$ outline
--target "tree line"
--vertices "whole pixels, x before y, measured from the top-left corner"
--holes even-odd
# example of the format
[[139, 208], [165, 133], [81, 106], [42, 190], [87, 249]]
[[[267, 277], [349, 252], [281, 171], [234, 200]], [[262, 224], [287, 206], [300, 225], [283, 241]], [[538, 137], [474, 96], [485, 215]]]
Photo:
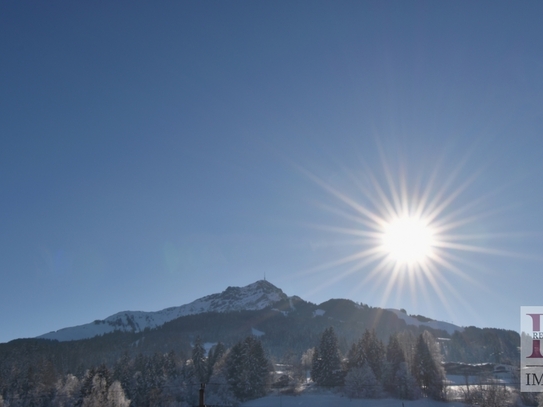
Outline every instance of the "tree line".
[[[351, 398], [377, 398], [386, 396], [407, 399], [427, 397], [440, 401], [446, 399], [445, 372], [442, 366], [442, 356], [452, 349], [441, 349], [431, 333], [426, 331], [417, 335], [410, 331], [403, 331], [389, 336], [387, 343], [381, 340], [375, 330], [365, 330], [359, 338], [349, 342], [337, 336], [334, 327], [325, 328], [315, 346], [302, 352], [287, 351], [279, 360], [269, 354], [258, 337], [248, 336], [227, 348], [223, 343], [205, 344], [199, 336], [192, 341], [189, 352], [181, 354], [173, 352], [131, 355], [126, 351], [112, 363], [101, 363], [86, 369], [78, 368], [69, 372], [59, 372], [54, 362], [41, 354], [30, 363], [10, 363], [10, 370], [0, 370], [0, 407], [152, 407], [156, 406], [185, 407], [196, 405], [201, 382], [206, 384], [206, 403], [216, 405], [236, 405], [244, 401], [264, 396], [273, 388], [283, 393], [295, 393], [309, 382], [342, 393]], [[485, 405], [484, 400], [495, 398], [495, 393], [504, 398], [505, 391], [480, 386], [469, 388], [464, 401]], [[276, 373], [273, 362], [279, 366]]]
[[0, 380], [0, 407], [152, 407], [156, 406], [187, 407], [197, 404], [199, 390], [201, 383], [206, 383], [207, 400], [210, 404], [229, 405], [235, 406], [242, 401], [263, 396], [270, 389], [272, 366], [258, 338], [250, 336], [227, 349], [221, 342], [206, 350], [200, 338], [195, 338], [190, 359], [184, 359], [172, 352], [148, 356], [141, 353], [131, 358], [127, 352], [110, 367], [103, 364], [88, 369], [82, 373], [58, 374], [51, 363], [47, 361], [20, 370], [15, 365], [8, 380]]
[[324, 331], [319, 346], [312, 349], [311, 379], [319, 386], [342, 388], [346, 395], [352, 398], [378, 398], [386, 395], [406, 399], [415, 399], [424, 395], [436, 400], [444, 400], [444, 388], [445, 372], [441, 365], [441, 353], [432, 335], [426, 331], [416, 338], [408, 334], [391, 335], [386, 347], [373, 330], [366, 330], [360, 339], [352, 344], [345, 358], [341, 356], [338, 345], [338, 340], [332, 327]]

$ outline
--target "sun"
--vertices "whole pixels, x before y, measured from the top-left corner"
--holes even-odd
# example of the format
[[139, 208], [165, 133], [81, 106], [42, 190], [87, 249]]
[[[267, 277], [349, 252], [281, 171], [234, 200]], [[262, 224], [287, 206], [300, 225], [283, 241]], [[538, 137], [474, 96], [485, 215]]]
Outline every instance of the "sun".
[[405, 215], [407, 216], [397, 217], [386, 223], [383, 228], [381, 247], [384, 253], [388, 255], [389, 259], [401, 265], [405, 265], [412, 266], [417, 265], [422, 266], [430, 259], [435, 245], [434, 232], [428, 222], [418, 217]]
[[[347, 278], [353, 282], [350, 288], [353, 292], [364, 291], [378, 296], [381, 306], [398, 305], [407, 298], [416, 304], [419, 300], [429, 305], [434, 298], [452, 313], [451, 301], [470, 307], [459, 288], [459, 283], [486, 289], [470, 270], [479, 269], [480, 263], [471, 261], [479, 255], [509, 255], [488, 246], [485, 242], [494, 237], [492, 233], [475, 233], [482, 228], [480, 221], [487, 218], [491, 212], [486, 201], [491, 195], [480, 195], [480, 191], [476, 189], [477, 171], [462, 179], [462, 162], [445, 174], [439, 171], [439, 166], [411, 177], [406, 168], [399, 163], [394, 169], [382, 158], [382, 173], [376, 173], [367, 167], [355, 173], [347, 172], [347, 179], [353, 181], [352, 186], [343, 184], [347, 192], [302, 168], [303, 172], [333, 198], [330, 204], [318, 205], [340, 218], [335, 224], [313, 224], [312, 227], [329, 232], [344, 236], [337, 242], [346, 248], [346, 254], [318, 264], [302, 273], [307, 274], [327, 272], [319, 290]], [[476, 199], [471, 199], [467, 196], [472, 191], [476, 193]]]

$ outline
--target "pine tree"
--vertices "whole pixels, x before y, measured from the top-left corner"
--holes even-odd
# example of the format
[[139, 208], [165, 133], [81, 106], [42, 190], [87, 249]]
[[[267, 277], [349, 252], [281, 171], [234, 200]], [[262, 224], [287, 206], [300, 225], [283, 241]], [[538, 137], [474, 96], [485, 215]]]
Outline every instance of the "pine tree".
[[367, 364], [362, 367], [355, 367], [348, 372], [345, 379], [345, 391], [347, 395], [352, 398], [377, 398], [381, 396], [382, 392], [382, 388], [369, 365]]
[[385, 348], [381, 340], [378, 339], [376, 335], [375, 330], [366, 330], [361, 340], [364, 355], [369, 366], [373, 372], [378, 382], [381, 382], [382, 376], [382, 368], [384, 364], [385, 358]]
[[386, 360], [391, 366], [394, 371], [397, 371], [402, 363], [406, 362], [405, 356], [400, 344], [396, 335], [391, 335], [387, 346], [386, 353]]
[[78, 379], [74, 375], [68, 374], [64, 378], [57, 381], [56, 388], [55, 397], [53, 400], [53, 407], [61, 407], [72, 406], [76, 403], [77, 399], [80, 389], [80, 383]]
[[393, 394], [394, 394], [401, 399], [405, 399], [412, 400], [418, 399], [421, 395], [421, 390], [412, 374], [410, 373], [406, 363], [402, 362], [398, 368], [393, 379], [396, 388]]
[[260, 340], [253, 337], [249, 337], [246, 339], [247, 353], [247, 360], [246, 358], [248, 375], [250, 379], [251, 389], [251, 398], [254, 398], [264, 396], [270, 384], [270, 375], [271, 365], [266, 356]]
[[441, 365], [439, 350], [431, 334], [427, 330], [419, 336], [416, 343], [413, 367], [413, 374], [417, 383], [428, 397], [437, 400], [442, 400], [444, 397], [444, 371]]
[[206, 383], [208, 380], [208, 369], [207, 364], [206, 353], [204, 348], [200, 337], [197, 337], [194, 346], [192, 350], [192, 364], [193, 362], [195, 376], [199, 383]]
[[107, 397], [107, 402], [106, 407], [129, 407], [130, 401], [126, 397], [120, 382], [118, 381], [114, 381], [108, 390]]
[[322, 335], [319, 348], [315, 350], [314, 357], [314, 362], [312, 372], [312, 376], [318, 385], [323, 386], [332, 387], [341, 385], [343, 381], [343, 373], [336, 335], [332, 327], [326, 329]]
[[129, 390], [131, 385], [132, 379], [134, 373], [133, 368], [129, 354], [126, 351], [121, 357], [115, 364], [113, 370], [113, 379], [120, 382], [123, 389], [128, 393], [128, 397], [132, 397]]
[[311, 379], [316, 383], [317, 383], [321, 382], [322, 372], [322, 359], [320, 356], [319, 350], [317, 347], [313, 349], [312, 356], [311, 373], [310, 371]]
[[389, 339], [386, 352], [386, 362], [383, 373], [383, 385], [386, 391], [393, 395], [398, 396], [401, 391], [400, 389], [402, 385], [397, 383], [397, 376], [401, 366], [405, 365], [405, 356], [396, 335], [392, 335]]
[[111, 373], [105, 365], [101, 365], [96, 369], [91, 369], [86, 376], [81, 391], [81, 398], [77, 404], [83, 407], [100, 407], [107, 406], [108, 400], [108, 391], [113, 382]]
[[361, 339], [353, 343], [347, 355], [348, 360], [347, 365], [348, 371], [355, 368], [359, 368], [363, 367], [366, 362], [367, 358], [364, 349], [363, 344]]
[[166, 356], [164, 366], [165, 370], [165, 374], [168, 379], [174, 379], [178, 377], [179, 376], [178, 367], [177, 369], [176, 355], [175, 353], [172, 349]]
[[213, 373], [210, 379], [210, 383], [206, 388], [206, 402], [211, 405], [236, 405], [238, 402], [228, 382], [226, 370], [226, 364], [227, 358], [225, 354], [216, 361], [213, 368]]
[[270, 373], [270, 363], [266, 357], [260, 341], [253, 337], [247, 337], [245, 340], [234, 345], [227, 356], [226, 363], [226, 377], [232, 391], [236, 398], [243, 401], [263, 396], [269, 388], [270, 382], [269, 371]]

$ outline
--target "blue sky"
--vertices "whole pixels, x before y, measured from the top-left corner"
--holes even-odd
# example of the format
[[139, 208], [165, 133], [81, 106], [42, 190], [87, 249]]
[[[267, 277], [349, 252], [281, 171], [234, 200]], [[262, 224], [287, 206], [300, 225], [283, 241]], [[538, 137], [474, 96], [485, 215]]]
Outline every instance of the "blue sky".
[[[370, 2], [70, 2], [31, 2], [0, 3], [0, 257], [2, 342], [101, 319], [121, 310], [153, 311], [190, 302], [199, 297], [266, 278], [286, 292], [316, 303], [332, 298], [348, 298], [371, 305], [393, 307], [459, 324], [518, 329], [520, 305], [541, 305], [543, 153], [543, 34], [540, 21], [542, 2]], [[362, 207], [378, 211], [371, 200], [380, 185], [389, 195], [403, 183], [410, 202], [425, 188], [448, 203], [438, 216], [458, 221], [454, 231], [464, 248], [443, 248], [456, 268], [438, 267], [429, 278], [417, 273], [403, 278], [414, 286], [396, 284], [388, 268], [375, 273], [376, 265], [338, 261], [364, 250], [350, 232], [364, 230], [358, 211], [329, 190], [343, 193]]]

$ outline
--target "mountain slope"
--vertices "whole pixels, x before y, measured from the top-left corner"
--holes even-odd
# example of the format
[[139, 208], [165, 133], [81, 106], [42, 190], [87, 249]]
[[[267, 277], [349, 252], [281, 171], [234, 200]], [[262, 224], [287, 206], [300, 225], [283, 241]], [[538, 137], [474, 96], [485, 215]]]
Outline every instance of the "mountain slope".
[[393, 312], [398, 318], [403, 320], [408, 325], [420, 326], [424, 326], [432, 329], [445, 331], [451, 335], [456, 331], [462, 332], [463, 328], [457, 326], [451, 323], [441, 321], [437, 321], [433, 320], [422, 321], [413, 316], [410, 316], [403, 312], [399, 310], [395, 309], [386, 309], [389, 311]]
[[288, 298], [284, 292], [267, 281], [261, 280], [244, 287], [229, 287], [223, 292], [206, 296], [185, 305], [169, 308], [155, 312], [131, 311], [120, 312], [109, 317], [104, 320], [97, 320], [91, 323], [62, 329], [39, 336], [38, 338], [62, 341], [68, 341], [86, 339], [117, 331], [139, 333], [148, 328], [153, 329], [161, 326], [168, 322], [184, 316], [209, 312], [217, 312], [222, 313], [245, 310], [262, 310]]

